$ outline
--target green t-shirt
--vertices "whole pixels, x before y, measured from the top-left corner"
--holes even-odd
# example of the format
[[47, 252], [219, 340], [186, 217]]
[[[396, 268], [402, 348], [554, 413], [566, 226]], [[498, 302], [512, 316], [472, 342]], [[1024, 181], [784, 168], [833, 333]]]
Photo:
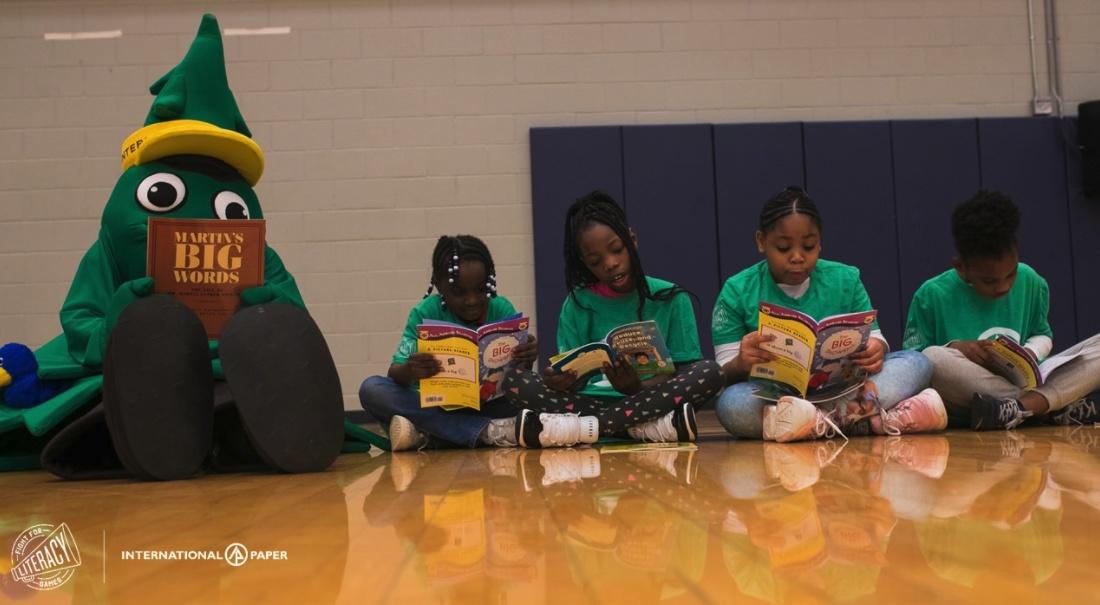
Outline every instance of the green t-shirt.
[[[436, 320], [445, 321], [474, 328], [481, 327], [468, 325], [460, 319], [449, 309], [442, 308], [442, 297], [438, 294], [432, 294], [416, 305], [409, 313], [408, 319], [396, 351], [392, 358], [392, 364], [402, 364], [406, 362], [409, 356], [417, 351], [417, 338], [416, 327], [425, 320]], [[516, 312], [511, 302], [503, 296], [498, 296], [490, 299], [487, 315], [487, 323], [500, 320]]]
[[[637, 314], [638, 296], [637, 291], [615, 298], [599, 295], [589, 288], [581, 288], [574, 291], [575, 297], [567, 296], [560, 313], [556, 344], [560, 353], [588, 343], [603, 340], [611, 330], [625, 324], [640, 321]], [[678, 364], [697, 361], [702, 357], [694, 311], [689, 295], [682, 293], [667, 301], [646, 300], [641, 320], [654, 320], [662, 333], [673, 361]], [[622, 398], [623, 394], [610, 387], [601, 374], [596, 374], [581, 392], [585, 395]], [[671, 282], [646, 276], [647, 283], [652, 293], [673, 287]]]
[[942, 346], [954, 340], [983, 340], [999, 334], [1009, 336], [1022, 344], [1035, 335], [1054, 336], [1048, 322], [1049, 302], [1049, 288], [1047, 282], [1028, 265], [1019, 262], [1016, 280], [1008, 294], [995, 300], [978, 295], [971, 286], [964, 282], [955, 269], [950, 269], [926, 281], [915, 293], [909, 310], [903, 346], [908, 349], [922, 350], [930, 346]]
[[[842, 263], [819, 259], [810, 276], [810, 283], [805, 293], [796, 300], [781, 290], [770, 273], [766, 261], [761, 261], [728, 278], [720, 292], [712, 314], [712, 335], [715, 346], [739, 342], [745, 335], [758, 329], [759, 303], [764, 302], [776, 304], [801, 312], [819, 320], [832, 315], [871, 310], [871, 301], [860, 279], [858, 269]], [[877, 320], [872, 328], [878, 329]]]

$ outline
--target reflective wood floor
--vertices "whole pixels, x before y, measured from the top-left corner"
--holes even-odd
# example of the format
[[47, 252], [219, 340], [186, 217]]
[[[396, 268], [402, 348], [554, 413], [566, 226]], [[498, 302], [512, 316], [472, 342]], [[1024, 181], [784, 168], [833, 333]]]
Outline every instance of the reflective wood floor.
[[[494, 450], [344, 455], [328, 473], [296, 476], [223, 475], [173, 483], [60, 482], [41, 472], [0, 474], [0, 602], [28, 603], [631, 603], [1100, 603], [1100, 429], [1089, 426], [990, 433], [953, 432], [941, 435], [793, 444], [703, 440], [696, 450], [601, 453], [596, 450]], [[18, 535], [33, 524], [63, 524], [70, 528], [82, 558], [68, 583], [40, 593], [11, 578], [8, 555]], [[287, 558], [252, 559], [235, 568], [225, 560], [152, 560], [185, 551], [223, 554], [232, 542]]]

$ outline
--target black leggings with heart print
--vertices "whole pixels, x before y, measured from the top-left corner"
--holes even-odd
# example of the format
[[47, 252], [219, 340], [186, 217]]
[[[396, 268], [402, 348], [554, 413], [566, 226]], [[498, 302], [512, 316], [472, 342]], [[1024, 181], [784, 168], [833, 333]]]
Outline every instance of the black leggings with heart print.
[[502, 381], [501, 388], [506, 398], [518, 409], [526, 408], [543, 413], [568, 413], [598, 417], [600, 435], [619, 434], [628, 427], [660, 417], [674, 410], [676, 406], [686, 401], [697, 407], [711, 400], [724, 386], [723, 378], [718, 364], [710, 359], [679, 366], [677, 374], [667, 381], [655, 386], [644, 388], [636, 394], [619, 399], [599, 398], [571, 392], [558, 392], [547, 387], [536, 373], [518, 368], [511, 370]]

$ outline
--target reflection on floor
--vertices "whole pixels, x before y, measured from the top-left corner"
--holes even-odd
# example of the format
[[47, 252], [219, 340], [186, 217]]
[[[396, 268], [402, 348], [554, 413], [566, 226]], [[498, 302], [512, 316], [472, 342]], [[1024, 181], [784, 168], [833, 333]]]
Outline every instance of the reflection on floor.
[[[1100, 523], [1100, 429], [1089, 426], [986, 433], [971, 432], [789, 444], [708, 440], [684, 449], [602, 452], [596, 449], [435, 451], [343, 456], [329, 473], [297, 476], [225, 475], [175, 483], [58, 482], [39, 472], [0, 475], [0, 488], [8, 497], [0, 516], [0, 572], [7, 572], [7, 550], [21, 532], [35, 523], [68, 523], [83, 556], [74, 578], [55, 592], [35, 592], [6, 574], [0, 580], [0, 597], [38, 602], [487, 603], [709, 603], [1097, 602], [1097, 541]], [[165, 553], [195, 551], [222, 553], [234, 541], [253, 551], [286, 551], [286, 560], [254, 558], [237, 568], [222, 560], [170, 559]]]

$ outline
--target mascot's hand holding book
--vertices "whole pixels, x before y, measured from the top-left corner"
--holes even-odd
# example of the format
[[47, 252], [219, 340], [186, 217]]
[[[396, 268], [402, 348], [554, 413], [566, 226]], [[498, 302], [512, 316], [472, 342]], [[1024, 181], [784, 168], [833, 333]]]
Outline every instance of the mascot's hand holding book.
[[759, 307], [759, 334], [774, 335], [774, 340], [762, 343], [760, 347], [776, 355], [776, 360], [752, 366], [749, 378], [757, 383], [756, 395], [762, 399], [777, 400], [784, 395], [792, 395], [820, 403], [844, 396], [857, 390], [865, 381], [867, 373], [850, 359], [851, 355], [866, 348], [877, 314], [874, 310], [832, 316], [818, 321], [800, 312], [769, 303], [761, 303]]

